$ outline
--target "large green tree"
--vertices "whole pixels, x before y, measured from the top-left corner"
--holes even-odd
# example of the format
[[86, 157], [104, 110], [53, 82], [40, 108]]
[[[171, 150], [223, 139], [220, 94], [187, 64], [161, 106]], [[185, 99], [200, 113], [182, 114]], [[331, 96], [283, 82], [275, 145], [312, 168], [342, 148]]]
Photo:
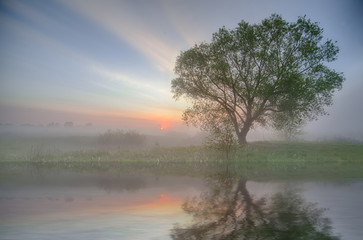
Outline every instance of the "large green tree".
[[218, 129], [227, 124], [234, 130], [240, 144], [245, 144], [247, 134], [254, 125], [259, 124], [263, 126], [267, 124], [279, 130], [286, 128], [293, 129], [301, 126], [305, 121], [315, 119], [320, 115], [326, 114], [324, 107], [332, 104], [332, 98], [334, 91], [341, 88], [344, 80], [343, 74], [329, 68], [326, 64], [335, 60], [339, 50], [334, 41], [323, 39], [323, 29], [313, 22], [305, 17], [299, 17], [297, 21], [292, 23], [283, 20], [281, 16], [273, 14], [259, 24], [250, 24], [244, 21], [240, 22], [235, 29], [229, 30], [224, 27], [214, 34], [211, 42], [198, 44], [188, 50], [181, 52], [177, 59], [175, 69], [176, 78], [172, 80], [172, 90], [175, 100], [184, 97], [191, 102], [192, 106], [184, 111], [183, 119], [188, 123], [200, 126], [204, 130]]

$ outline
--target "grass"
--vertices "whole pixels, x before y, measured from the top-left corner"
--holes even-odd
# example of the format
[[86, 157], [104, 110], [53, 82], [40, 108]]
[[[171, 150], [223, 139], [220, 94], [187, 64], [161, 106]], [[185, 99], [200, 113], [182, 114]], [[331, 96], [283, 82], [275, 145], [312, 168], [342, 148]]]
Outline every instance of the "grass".
[[238, 150], [232, 161], [237, 167], [237, 169], [244, 169], [244, 174], [253, 178], [260, 178], [267, 179], [271, 178], [298, 179], [342, 179], [363, 178], [363, 145], [356, 144], [342, 143], [295, 142], [291, 143], [287, 142], [274, 142], [270, 143], [260, 142], [247, 146], [245, 150]]
[[1, 158], [1, 174], [5, 174], [6, 169], [26, 166], [30, 169], [65, 169], [74, 171], [150, 172], [155, 174], [200, 176], [212, 174], [228, 167], [229, 172], [255, 180], [333, 180], [363, 179], [363, 144], [316, 142], [255, 142], [236, 150], [228, 160], [224, 159], [224, 153], [204, 147], [171, 147], [167, 148], [157, 147], [141, 150], [95, 151], [89, 150], [60, 153], [48, 153], [36, 148], [25, 156], [9, 155]]

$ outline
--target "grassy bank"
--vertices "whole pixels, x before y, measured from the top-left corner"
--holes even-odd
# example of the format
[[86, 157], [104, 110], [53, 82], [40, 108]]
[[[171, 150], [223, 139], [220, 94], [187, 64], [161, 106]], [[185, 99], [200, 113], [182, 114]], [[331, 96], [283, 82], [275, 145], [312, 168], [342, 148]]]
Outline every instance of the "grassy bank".
[[296, 142], [292, 143], [284, 142], [274, 142], [270, 143], [262, 142], [248, 145], [245, 150], [241, 149], [237, 150], [235, 157], [230, 161], [235, 165], [237, 169], [241, 168], [245, 170], [245, 175], [254, 178], [260, 178], [265, 179], [274, 178], [297, 179], [352, 179], [363, 178], [363, 145], [359, 144], [343, 143], [313, 142]]
[[363, 178], [363, 145], [359, 144], [343, 143], [311, 142], [256, 142], [235, 150], [228, 160], [224, 158], [225, 154], [206, 147], [175, 147], [165, 148], [157, 147], [140, 150], [96, 151], [91, 150], [62, 153], [45, 153], [34, 151], [26, 156], [15, 158], [2, 158], [1, 163], [3, 170], [17, 166], [26, 166], [33, 169], [65, 169], [73, 171], [92, 171], [149, 172], [159, 174], [187, 175], [196, 176], [204, 175], [226, 169], [233, 174], [245, 176], [250, 179], [260, 180], [283, 179], [295, 180], [305, 179], [316, 180], [332, 179], [343, 180]]

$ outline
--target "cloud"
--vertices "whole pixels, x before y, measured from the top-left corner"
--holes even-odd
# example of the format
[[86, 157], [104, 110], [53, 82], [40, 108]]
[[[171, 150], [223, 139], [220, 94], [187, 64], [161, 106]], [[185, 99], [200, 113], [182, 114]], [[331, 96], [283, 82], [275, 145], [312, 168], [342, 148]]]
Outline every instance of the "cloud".
[[[64, 73], [69, 79], [58, 81], [62, 76], [53, 76], [55, 72], [44, 69], [38, 70], [49, 76], [39, 83], [39, 76], [31, 75], [24, 78], [17, 78], [17, 83], [14, 88], [15, 82], [8, 80], [15, 92], [2, 89], [6, 94], [0, 97], [2, 103], [11, 106], [21, 106], [29, 108], [33, 107], [41, 109], [60, 111], [78, 112], [83, 114], [128, 116], [150, 118], [161, 116], [173, 118], [178, 115], [178, 104], [174, 104], [169, 88], [164, 81], [157, 80], [155, 76], [142, 77], [137, 73], [124, 72], [104, 64], [100, 60], [88, 56], [76, 49], [71, 45], [65, 43], [58, 39], [20, 21], [6, 16], [1, 16], [0, 20], [3, 27], [19, 35], [21, 39], [25, 39], [34, 50], [39, 46], [51, 56], [62, 60], [69, 59], [59, 71], [63, 72], [64, 67], [70, 63], [72, 70], [70, 75]], [[51, 20], [33, 8], [19, 4], [11, 6], [12, 10], [34, 22]], [[38, 68], [38, 62], [28, 56], [19, 56], [18, 61], [22, 61], [34, 68]], [[53, 19], [53, 26], [59, 25]], [[68, 83], [72, 83], [72, 88], [69, 87]], [[44, 91], [39, 92], [40, 86]]]
[[98, 24], [126, 42], [145, 55], [153, 62], [159, 71], [169, 73], [173, 70], [175, 58], [179, 52], [171, 43], [163, 39], [160, 35], [156, 34], [154, 30], [159, 27], [142, 20], [140, 16], [142, 13], [132, 5], [128, 4], [124, 1], [117, 2], [113, 1], [70, 1], [64, 0], [63, 3], [73, 9], [86, 16]]
[[[137, 109], [129, 109], [129, 111], [138, 111], [146, 114], [150, 117], [154, 115], [169, 117], [174, 118], [177, 116], [180, 117], [180, 112], [185, 106], [184, 102], [175, 103], [172, 99], [172, 95], [169, 90], [160, 86], [150, 83], [150, 81], [143, 81], [134, 76], [130, 76], [112, 69], [99, 65], [93, 65], [93, 71], [97, 73], [101, 78], [96, 78], [94, 84], [111, 92], [115, 92], [115, 89], [125, 89], [124, 93], [118, 90], [119, 98], [123, 94], [130, 94], [124, 98], [129, 100], [127, 106], [131, 102], [137, 105]], [[101, 81], [98, 79], [104, 79]]]
[[178, 32], [188, 44], [190, 47], [203, 41], [210, 42], [212, 38], [212, 34], [218, 31], [218, 29], [225, 25], [228, 28], [235, 28], [242, 18], [248, 18], [250, 21], [255, 22], [260, 21], [264, 15], [260, 6], [258, 12], [252, 12], [253, 3], [251, 2], [236, 0], [221, 1], [215, 0], [206, 0], [192, 1], [186, 0], [184, 1], [165, 1], [163, 6], [170, 22], [176, 28]]
[[[48, 52], [48, 54], [52, 54], [59, 58], [60, 56], [64, 56], [70, 59], [74, 59], [78, 62], [85, 63], [90, 65], [94, 63], [94, 60], [80, 53], [76, 50], [66, 45], [60, 40], [47, 34], [32, 26], [32, 25], [4, 15], [2, 17], [0, 14], [0, 21], [4, 31], [6, 31], [5, 28], [20, 35], [22, 39], [21, 40], [27, 41], [27, 46], [28, 46], [32, 46], [34, 51], [35, 51], [37, 47], [42, 46], [41, 50], [46, 49]], [[32, 8], [26, 5], [16, 1], [12, 1], [7, 7], [8, 7], [20, 15], [26, 18], [32, 22], [45, 22], [49, 25], [56, 29], [62, 28], [61, 24], [48, 17]], [[35, 52], [38, 54], [33, 57], [35, 57], [42, 54], [39, 52]], [[24, 55], [22, 60], [25, 61], [26, 56]], [[24, 47], [25, 49], [26, 46], [21, 46], [18, 48]], [[34, 59], [31, 60], [34, 62]]]
[[102, 77], [115, 82], [122, 83], [128, 87], [128, 88], [132, 88], [137, 90], [141, 90], [143, 92], [150, 92], [154, 94], [152, 95], [156, 95], [160, 96], [160, 94], [165, 96], [166, 95], [170, 96], [170, 92], [165, 89], [141, 80], [134, 77], [129, 76], [123, 73], [108, 68], [99, 64], [94, 63], [91, 67], [93, 71], [100, 75]]
[[[203, 41], [209, 41], [211, 38], [211, 31], [217, 30], [217, 26], [215, 29], [212, 27], [215, 25], [210, 23], [205, 23], [214, 19], [216, 15], [211, 16], [209, 14], [207, 9], [202, 13], [195, 9], [190, 7], [190, 3], [187, 1], [174, 2], [172, 1], [168, 1], [163, 4], [163, 8], [164, 8], [167, 15], [168, 19], [184, 40], [188, 45], [187, 47], [191, 47]], [[200, 2], [195, 2], [196, 5], [203, 4]], [[205, 2], [206, 6], [209, 4]], [[189, 14], [184, 14], [187, 12]], [[203, 27], [200, 25], [203, 24]]]

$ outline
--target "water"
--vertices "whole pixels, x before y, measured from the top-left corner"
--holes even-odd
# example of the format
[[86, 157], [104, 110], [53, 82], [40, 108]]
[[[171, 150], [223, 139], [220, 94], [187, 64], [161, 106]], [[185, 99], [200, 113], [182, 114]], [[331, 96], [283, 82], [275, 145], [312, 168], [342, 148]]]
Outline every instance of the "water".
[[[303, 236], [312, 236], [320, 231], [330, 237], [338, 236], [342, 239], [359, 240], [363, 235], [363, 211], [362, 207], [363, 197], [363, 181], [356, 181], [340, 183], [334, 182], [300, 182], [296, 183], [276, 182], [256, 182], [221, 174], [217, 174], [201, 178], [178, 176], [161, 176], [150, 174], [115, 173], [99, 172], [73, 172], [57, 170], [31, 171], [24, 170], [11, 178], [0, 182], [0, 239], [173, 239], [191, 239], [199, 232], [205, 238], [226, 239], [234, 234], [245, 234], [266, 236], [258, 239], [281, 239], [287, 228]], [[322, 226], [331, 227], [330, 231], [322, 230]], [[250, 221], [256, 227], [251, 229]], [[266, 238], [274, 234], [275, 238]]]

